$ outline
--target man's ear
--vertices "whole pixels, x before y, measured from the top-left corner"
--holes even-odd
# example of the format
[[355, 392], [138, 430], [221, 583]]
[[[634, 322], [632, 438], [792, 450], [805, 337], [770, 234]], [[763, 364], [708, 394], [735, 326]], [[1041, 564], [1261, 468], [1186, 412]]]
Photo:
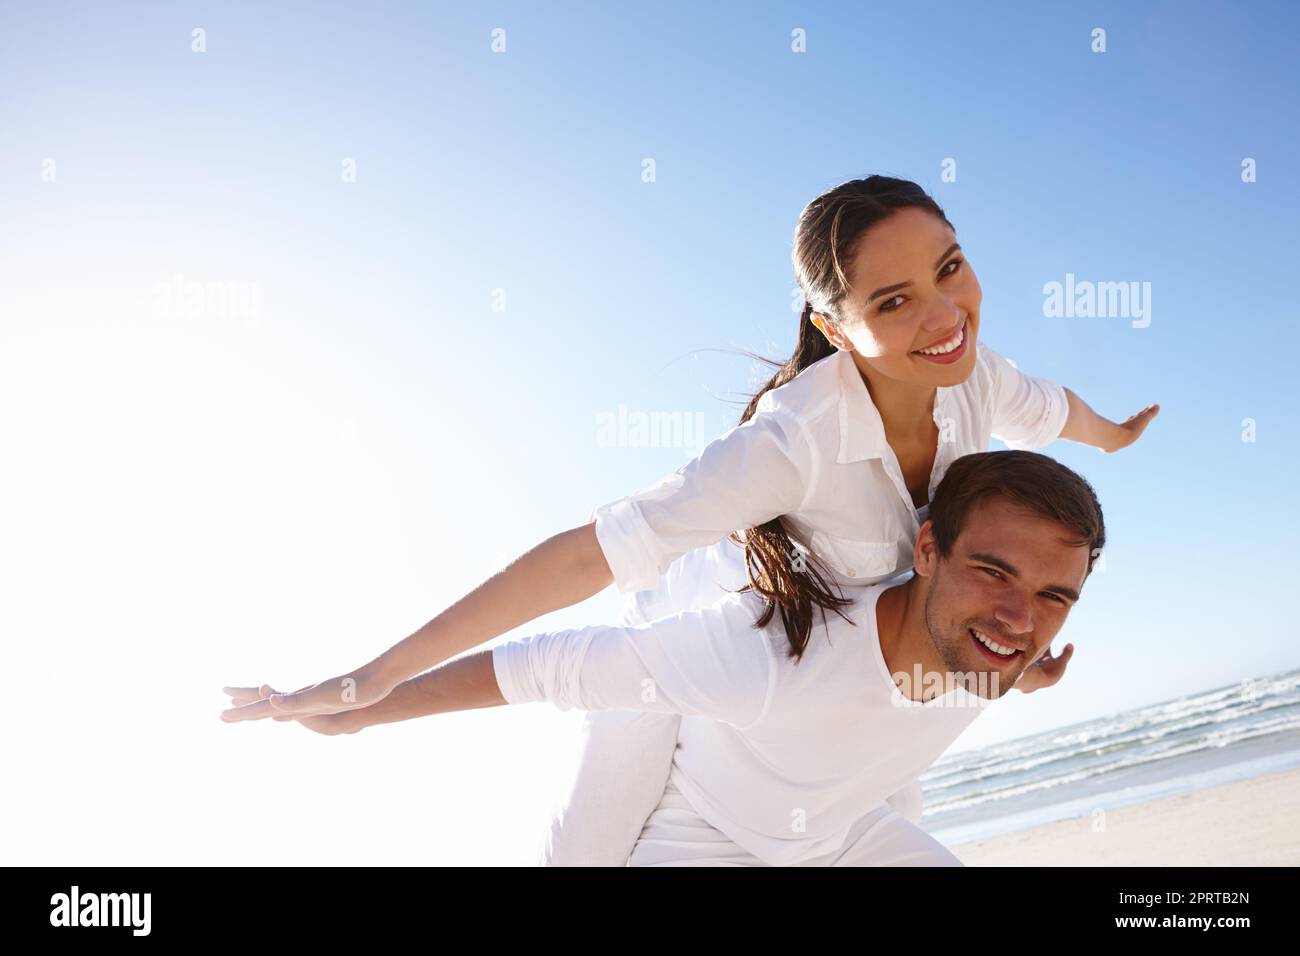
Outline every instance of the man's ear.
[[812, 322], [834, 347], [842, 350], [853, 351], [853, 345], [839, 330], [834, 322], [829, 320], [824, 314], [813, 311], [810, 317]]
[[929, 577], [933, 575], [938, 561], [938, 553], [933, 531], [932, 521], [926, 520], [919, 529], [914, 546], [914, 570], [920, 577]]

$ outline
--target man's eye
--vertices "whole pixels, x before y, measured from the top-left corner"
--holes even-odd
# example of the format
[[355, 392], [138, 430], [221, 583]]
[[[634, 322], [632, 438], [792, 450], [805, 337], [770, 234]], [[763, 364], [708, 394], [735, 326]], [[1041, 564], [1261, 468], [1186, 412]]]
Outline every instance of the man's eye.
[[1044, 596], [1045, 596], [1051, 599], [1055, 602], [1062, 605], [1066, 603], [1060, 596], [1050, 592], [1042, 592]]
[[996, 578], [1001, 579], [1002, 575], [994, 569], [986, 567], [979, 569], [984, 571]]

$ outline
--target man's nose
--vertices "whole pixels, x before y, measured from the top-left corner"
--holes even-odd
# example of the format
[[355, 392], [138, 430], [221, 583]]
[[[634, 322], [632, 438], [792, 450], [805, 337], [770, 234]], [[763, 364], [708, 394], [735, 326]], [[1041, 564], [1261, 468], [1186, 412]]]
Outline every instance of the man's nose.
[[1010, 634], [1024, 634], [1032, 632], [1033, 628], [1032, 609], [1032, 600], [1005, 596], [994, 609], [994, 618], [1005, 627]]

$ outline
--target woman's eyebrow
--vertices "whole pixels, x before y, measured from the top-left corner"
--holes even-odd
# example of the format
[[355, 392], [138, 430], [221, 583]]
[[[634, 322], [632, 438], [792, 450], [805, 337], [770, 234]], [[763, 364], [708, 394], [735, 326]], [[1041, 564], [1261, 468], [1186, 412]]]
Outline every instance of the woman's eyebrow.
[[[913, 284], [914, 283], [910, 280], [893, 285], [884, 287], [872, 293], [867, 299], [867, 304], [873, 301], [880, 296], [888, 294]], [[939, 258], [934, 267], [936, 270], [942, 265], [944, 261], [953, 251], [962, 249], [958, 243], [953, 243]]]

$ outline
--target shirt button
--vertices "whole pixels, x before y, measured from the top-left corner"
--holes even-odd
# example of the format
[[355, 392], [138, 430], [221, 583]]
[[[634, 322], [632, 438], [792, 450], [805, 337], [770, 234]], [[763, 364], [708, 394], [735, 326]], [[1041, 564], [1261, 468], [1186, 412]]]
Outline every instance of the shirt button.
[[848, 574], [851, 576], [857, 576], [857, 568], [848, 568]]

